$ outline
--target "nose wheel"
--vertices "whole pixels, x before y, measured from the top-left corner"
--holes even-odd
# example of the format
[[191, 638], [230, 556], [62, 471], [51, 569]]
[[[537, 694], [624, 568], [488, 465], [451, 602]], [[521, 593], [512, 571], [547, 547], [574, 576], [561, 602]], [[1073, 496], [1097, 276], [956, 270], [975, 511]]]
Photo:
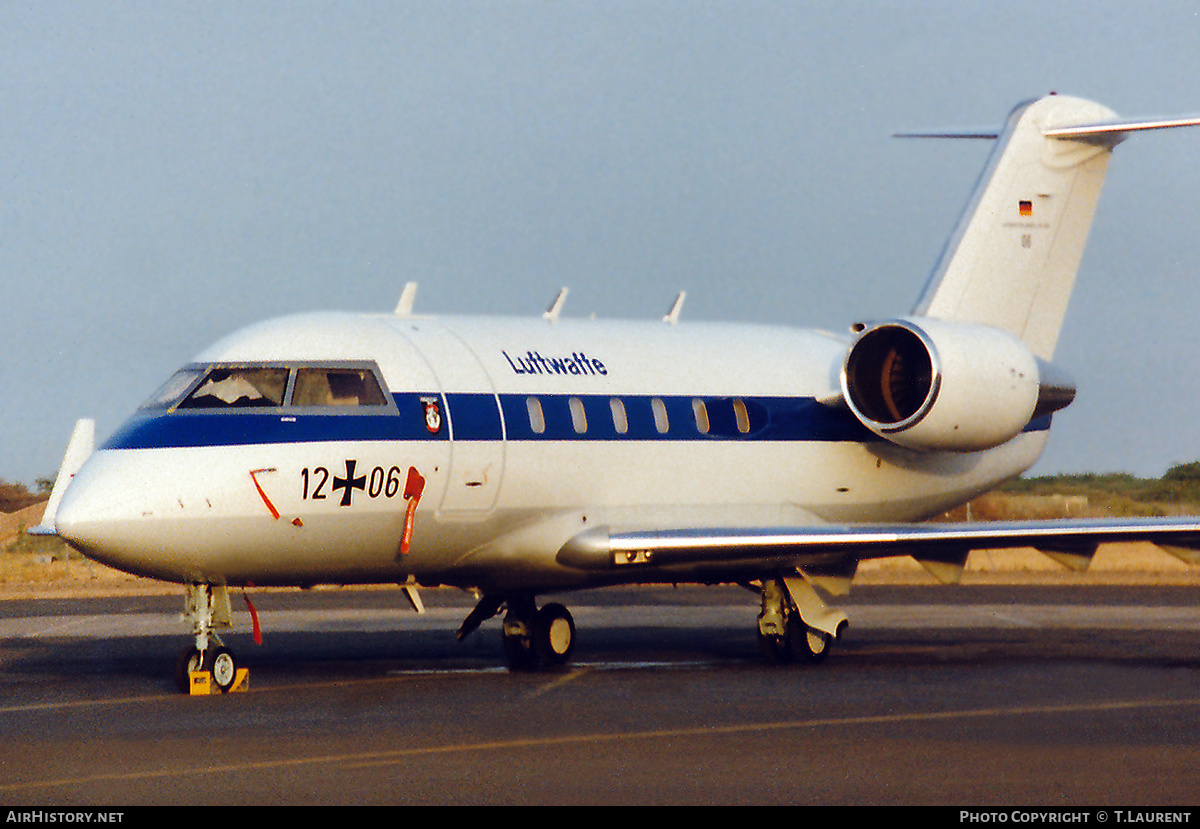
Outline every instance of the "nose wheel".
[[215, 644], [215, 637], [211, 637], [214, 643], [203, 652], [192, 646], [185, 647], [177, 657], [174, 672], [174, 680], [181, 693], [189, 693], [191, 689], [191, 674], [200, 671], [208, 673], [214, 686], [223, 693], [229, 692], [235, 684], [237, 672], [237, 664], [233, 653], [229, 648]]
[[233, 652], [224, 646], [209, 649], [205, 654], [203, 661], [203, 669], [211, 674], [212, 680], [219, 690], [224, 693], [229, 691], [233, 686], [236, 678], [236, 665]]
[[181, 650], [176, 660], [173, 676], [177, 687], [181, 693], [188, 693], [190, 689], [190, 674], [202, 670], [203, 660], [203, 652], [192, 646], [188, 646]]

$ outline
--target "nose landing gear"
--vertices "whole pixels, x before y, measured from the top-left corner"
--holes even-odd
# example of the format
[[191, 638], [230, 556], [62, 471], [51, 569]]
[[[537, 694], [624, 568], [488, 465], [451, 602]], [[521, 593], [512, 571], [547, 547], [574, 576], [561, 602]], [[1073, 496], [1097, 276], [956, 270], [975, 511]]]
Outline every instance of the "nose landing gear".
[[200, 671], [210, 674], [213, 685], [224, 694], [232, 690], [237, 680], [237, 666], [233, 652], [223, 644], [213, 630], [217, 627], [232, 627], [232, 616], [227, 588], [223, 585], [189, 584], [185, 589], [184, 621], [190, 625], [195, 638], [193, 643], [181, 651], [176, 660], [174, 672], [175, 683], [182, 693], [191, 693], [191, 674]]

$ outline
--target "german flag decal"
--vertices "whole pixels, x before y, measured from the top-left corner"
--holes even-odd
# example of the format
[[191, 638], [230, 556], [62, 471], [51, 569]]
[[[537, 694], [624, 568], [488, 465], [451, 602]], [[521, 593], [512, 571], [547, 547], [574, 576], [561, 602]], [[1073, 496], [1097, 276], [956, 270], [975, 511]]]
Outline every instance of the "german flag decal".
[[1033, 210], [1033, 206], [1032, 201], [1026, 200], [1021, 200], [1019, 203], [1019, 216], [1026, 217], [1032, 216]]

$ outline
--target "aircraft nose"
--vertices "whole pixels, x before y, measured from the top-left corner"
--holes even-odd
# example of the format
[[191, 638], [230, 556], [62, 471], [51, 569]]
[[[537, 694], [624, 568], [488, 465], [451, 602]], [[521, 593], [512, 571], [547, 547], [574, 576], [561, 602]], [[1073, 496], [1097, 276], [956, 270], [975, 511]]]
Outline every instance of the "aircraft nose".
[[55, 517], [55, 528], [59, 537], [87, 556], [103, 560], [105, 552], [117, 546], [117, 522], [109, 500], [104, 497], [104, 493], [111, 488], [102, 480], [105, 476], [96, 474], [94, 467], [89, 460], [71, 482], [63, 496]]
[[152, 575], [155, 550], [145, 519], [144, 488], [129, 480], [129, 471], [102, 451], [93, 455], [79, 470], [64, 493], [55, 517], [55, 528], [59, 537], [88, 557], [121, 570], [141, 575]]
[[[243, 556], [243, 550], [271, 550], [279, 542], [278, 527], [295, 529], [291, 523], [273, 521], [254, 491], [251, 475], [237, 475], [239, 457], [220, 468], [220, 458], [212, 453], [179, 457], [176, 451], [101, 449], [84, 463], [63, 494], [54, 523], [56, 534], [89, 558], [128, 573], [170, 582], [255, 581], [262, 577], [254, 568], [260, 560]], [[284, 544], [295, 544], [295, 534], [284, 533]]]

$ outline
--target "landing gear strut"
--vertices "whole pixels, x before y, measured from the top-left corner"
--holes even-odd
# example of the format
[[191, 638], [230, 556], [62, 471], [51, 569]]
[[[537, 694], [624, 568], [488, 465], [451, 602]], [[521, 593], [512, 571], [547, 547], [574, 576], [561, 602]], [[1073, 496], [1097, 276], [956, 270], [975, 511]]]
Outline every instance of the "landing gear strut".
[[842, 613], [825, 605], [809, 582], [797, 575], [763, 580], [761, 592], [761, 610], [758, 620], [758, 639], [761, 651], [769, 661], [779, 664], [798, 662], [816, 663], [822, 661], [828, 654], [834, 640], [841, 635], [848, 623], [847, 617]]
[[570, 612], [561, 604], [549, 603], [538, 609], [532, 596], [521, 595], [505, 597], [484, 596], [457, 633], [460, 640], [476, 628], [485, 620], [507, 608], [502, 625], [502, 639], [507, 660], [512, 670], [525, 670], [562, 665], [568, 661], [573, 650], [575, 639], [575, 626]]
[[219, 627], [227, 628], [232, 626], [232, 616], [227, 588], [223, 585], [189, 584], [185, 589], [184, 621], [191, 626], [195, 642], [183, 649], [177, 657], [174, 673], [175, 684], [183, 694], [190, 691], [190, 672], [206, 671], [211, 674], [214, 685], [222, 692], [227, 692], [234, 686], [237, 670], [235, 658], [231, 650], [226, 648], [212, 629]]

